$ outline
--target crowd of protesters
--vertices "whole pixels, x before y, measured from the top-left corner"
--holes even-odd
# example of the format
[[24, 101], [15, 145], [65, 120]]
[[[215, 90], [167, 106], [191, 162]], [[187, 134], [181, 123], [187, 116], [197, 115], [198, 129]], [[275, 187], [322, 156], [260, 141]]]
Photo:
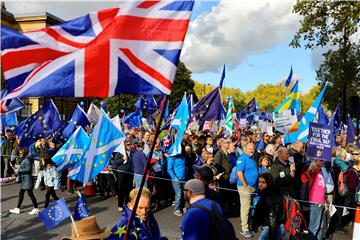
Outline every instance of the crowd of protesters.
[[[329, 161], [312, 160], [306, 157], [306, 145], [300, 141], [287, 145], [283, 144], [283, 134], [277, 133], [273, 134], [263, 133], [260, 129], [240, 128], [236, 127], [231, 136], [226, 136], [224, 128], [220, 127], [215, 131], [207, 130], [197, 131], [188, 129], [182, 141], [182, 153], [175, 156], [169, 156], [167, 152], [169, 145], [169, 132], [164, 135], [165, 130], [155, 142], [154, 133], [140, 128], [134, 128], [130, 130], [125, 127], [126, 139], [124, 143], [125, 153], [114, 152], [108, 166], [94, 179], [99, 193], [105, 199], [111, 197], [118, 198], [117, 210], [126, 213], [127, 202], [133, 203], [134, 193], [130, 194], [131, 190], [139, 187], [151, 148], [155, 143], [154, 151], [151, 157], [151, 170], [146, 178], [145, 187], [150, 191], [141, 194], [151, 199], [151, 204], [145, 210], [157, 211], [166, 206], [172, 205], [176, 216], [182, 216], [186, 211], [186, 201], [191, 196], [198, 200], [205, 198], [216, 203], [220, 213], [228, 217], [241, 216], [241, 226], [235, 226], [244, 237], [251, 238], [256, 230], [261, 232], [259, 239], [280, 239], [284, 237], [291, 237], [284, 227], [286, 219], [284, 195], [298, 200], [308, 226], [303, 232], [308, 231], [309, 239], [329, 239], [335, 231], [349, 231], [349, 226], [354, 217], [354, 209], [357, 205], [355, 197], [360, 181], [360, 151], [353, 143], [346, 144], [346, 136], [336, 136], [336, 145], [333, 149], [333, 158]], [[27, 192], [35, 208], [28, 214], [35, 214], [39, 212], [37, 201], [33, 193], [33, 188], [45, 191], [45, 209], [50, 201], [50, 196], [57, 201], [56, 191], [61, 190], [73, 195], [75, 188], [83, 185], [67, 178], [67, 171], [57, 172], [51, 158], [61, 146], [50, 139], [41, 139], [28, 148], [18, 146], [18, 140], [9, 128], [2, 138], [1, 154], [2, 159], [1, 179], [13, 179], [16, 175], [16, 181], [20, 183], [18, 204], [11, 212], [19, 215], [25, 192]], [[191, 186], [196, 189], [189, 195], [184, 187], [185, 182], [194, 178], [202, 181], [203, 189], [194, 182]], [[182, 230], [184, 234], [194, 234], [187, 223], [192, 218], [188, 214], [183, 218]], [[155, 226], [154, 234], [158, 235], [158, 227]], [[212, 203], [205, 200], [207, 208]], [[254, 199], [260, 197], [256, 204]], [[189, 212], [198, 212], [193, 209]], [[207, 234], [199, 232], [203, 236]]]

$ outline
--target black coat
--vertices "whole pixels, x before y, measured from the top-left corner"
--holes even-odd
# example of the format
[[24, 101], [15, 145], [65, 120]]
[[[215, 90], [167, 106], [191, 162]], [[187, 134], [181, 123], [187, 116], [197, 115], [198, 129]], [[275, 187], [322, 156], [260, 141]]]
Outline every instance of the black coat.
[[269, 187], [263, 191], [259, 193], [260, 199], [256, 205], [255, 214], [253, 220], [253, 226], [255, 229], [260, 226], [269, 226], [269, 240], [277, 239], [278, 228], [281, 224], [285, 223], [286, 218], [285, 211], [284, 200], [283, 196], [278, 188], [274, 187]]
[[126, 162], [123, 155], [123, 154], [119, 152], [117, 152], [112, 162], [112, 168], [115, 170], [119, 170], [127, 172], [132, 172], [132, 153], [129, 154], [131, 155], [126, 158], [128, 158]]

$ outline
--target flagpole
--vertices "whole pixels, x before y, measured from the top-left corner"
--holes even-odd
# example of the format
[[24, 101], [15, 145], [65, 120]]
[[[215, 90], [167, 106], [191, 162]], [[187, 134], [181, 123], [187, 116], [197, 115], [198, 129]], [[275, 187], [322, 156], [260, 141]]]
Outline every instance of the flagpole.
[[70, 215], [70, 220], [71, 218], [72, 223], [74, 226], [75, 233], [77, 238], [79, 238], [79, 234], [74, 220], [72, 215]]
[[124, 240], [127, 240], [130, 232], [131, 226], [136, 214], [136, 210], [138, 206], [138, 204], [140, 200], [141, 193], [145, 183], [146, 177], [150, 167], [150, 163], [155, 147], [157, 139], [160, 133], [161, 125], [165, 110], [167, 102], [167, 94], [163, 99], [161, 104], [162, 106], [160, 114], [160, 118], [158, 119], [157, 126], [156, 126], [154, 139], [150, 152], [148, 156], [147, 162], [142, 179], [138, 193], [134, 204], [133, 207], [130, 218], [127, 224]]

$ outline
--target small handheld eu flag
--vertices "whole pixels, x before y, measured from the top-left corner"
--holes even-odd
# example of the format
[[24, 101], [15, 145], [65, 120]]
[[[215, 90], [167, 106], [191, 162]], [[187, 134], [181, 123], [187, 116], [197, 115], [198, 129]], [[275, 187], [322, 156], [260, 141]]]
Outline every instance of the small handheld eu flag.
[[90, 216], [90, 214], [87, 206], [81, 194], [78, 191], [79, 197], [79, 198], [76, 203], [74, 210], [74, 220], [78, 221], [84, 218], [86, 218]]
[[49, 230], [53, 228], [62, 222], [62, 221], [71, 216], [71, 214], [67, 206], [64, 198], [61, 199], [56, 201], [50, 205], [50, 206], [39, 213], [39, 217], [48, 229]]

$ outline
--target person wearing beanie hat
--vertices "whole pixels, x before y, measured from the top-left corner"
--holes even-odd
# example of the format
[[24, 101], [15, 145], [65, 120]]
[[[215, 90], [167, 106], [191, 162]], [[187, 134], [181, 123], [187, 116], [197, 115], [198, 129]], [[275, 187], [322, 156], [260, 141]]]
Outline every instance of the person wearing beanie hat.
[[196, 206], [200, 206], [212, 211], [213, 205], [214, 204], [220, 214], [223, 214], [223, 211], [220, 205], [209, 199], [205, 198], [205, 188], [204, 184], [201, 180], [197, 179], [191, 179], [184, 184], [184, 190], [185, 200], [189, 202], [190, 206], [186, 212], [182, 220], [180, 227], [182, 239], [209, 239], [210, 219], [208, 212]]

